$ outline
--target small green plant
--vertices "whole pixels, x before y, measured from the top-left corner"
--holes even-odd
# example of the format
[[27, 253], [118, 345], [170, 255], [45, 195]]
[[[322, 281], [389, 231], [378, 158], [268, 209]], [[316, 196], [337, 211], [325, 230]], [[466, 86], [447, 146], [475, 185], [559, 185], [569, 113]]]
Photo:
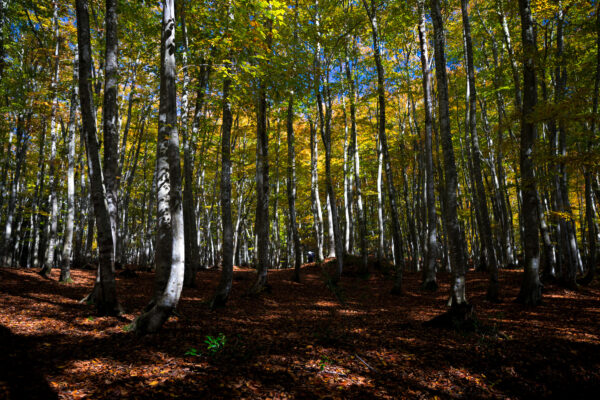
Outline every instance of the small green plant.
[[185, 353], [186, 356], [196, 356], [198, 357], [202, 355], [202, 352], [199, 351], [195, 348], [189, 348]]
[[206, 336], [206, 338], [205, 342], [207, 345], [207, 349], [211, 354], [215, 354], [219, 352], [224, 349], [226, 342], [226, 336], [222, 333], [218, 333], [220, 334], [216, 337], [210, 336], [211, 335]]
[[319, 363], [319, 367], [321, 371], [323, 371], [325, 367], [325, 366], [330, 365], [332, 364], [332, 360], [329, 357], [325, 356], [321, 356]]
[[94, 317], [92, 316], [88, 316], [87, 319], [89, 321], [94, 321]]

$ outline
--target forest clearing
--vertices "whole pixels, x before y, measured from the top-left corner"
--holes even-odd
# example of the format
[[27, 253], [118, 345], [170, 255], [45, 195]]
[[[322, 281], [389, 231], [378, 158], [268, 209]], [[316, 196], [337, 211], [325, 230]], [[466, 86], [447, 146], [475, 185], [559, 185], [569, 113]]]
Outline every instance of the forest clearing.
[[[1, 394], [10, 398], [110, 399], [121, 398], [235, 398], [310, 399], [487, 398], [491, 399], [518, 398], [593, 398], [600, 388], [600, 331], [598, 327], [600, 287], [596, 284], [575, 294], [550, 284], [545, 290], [546, 301], [537, 308], [527, 308], [510, 301], [492, 303], [485, 301], [486, 277], [484, 273], [468, 272], [468, 283], [479, 323], [473, 332], [421, 326], [443, 310], [449, 287], [448, 274], [440, 274], [440, 291], [434, 295], [419, 289], [419, 276], [407, 273], [405, 296], [389, 296], [392, 282], [376, 272], [368, 278], [347, 277], [340, 286], [343, 302], [326, 286], [320, 266], [310, 265], [302, 267], [302, 283], [292, 282], [292, 271], [270, 270], [272, 290], [259, 298], [244, 296], [255, 271], [236, 268], [231, 305], [221, 312], [209, 311], [210, 289], [217, 285], [218, 271], [205, 271], [198, 274], [199, 288], [184, 290], [176, 317], [171, 318], [160, 333], [141, 338], [123, 330], [144, 305], [152, 290], [152, 274], [144, 272], [133, 278], [118, 278], [119, 295], [126, 310], [123, 318], [94, 316], [89, 307], [77, 301], [93, 286], [94, 271], [73, 270], [74, 283], [65, 285], [44, 279], [32, 271], [0, 269], [3, 291], [0, 295], [0, 323], [4, 326], [0, 342]], [[509, 298], [517, 295], [520, 271], [504, 271], [499, 280]], [[222, 334], [225, 339], [215, 351], [208, 348], [207, 337], [217, 338]]]

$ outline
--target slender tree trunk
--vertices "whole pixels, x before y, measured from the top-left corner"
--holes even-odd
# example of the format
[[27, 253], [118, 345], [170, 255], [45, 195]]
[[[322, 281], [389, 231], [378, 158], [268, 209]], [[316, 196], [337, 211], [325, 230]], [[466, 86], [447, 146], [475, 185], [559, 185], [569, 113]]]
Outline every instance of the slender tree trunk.
[[77, 118], [76, 113], [78, 93], [76, 81], [78, 80], [78, 59], [76, 54], [73, 66], [74, 73], [73, 74], [74, 86], [71, 93], [69, 119], [68, 125], [67, 152], [68, 169], [67, 170], [67, 214], [62, 253], [60, 282], [71, 282], [70, 271], [73, 258], [73, 235], [75, 211], [75, 179], [74, 175], [75, 159], [75, 132], [77, 124]]
[[[592, 171], [593, 165], [585, 165], [585, 188], [586, 220], [589, 251], [587, 263], [587, 270], [586, 274], [580, 283], [585, 285], [590, 283], [594, 278], [596, 270], [597, 235], [595, 221], [595, 214], [593, 197], [592, 178]], [[598, 106], [600, 87], [600, 4], [599, 2], [596, 11], [597, 49], [596, 70], [592, 106], [592, 113], [593, 117], [591, 122], [590, 137], [587, 144], [587, 151], [592, 152], [597, 134], [597, 125], [595, 117], [598, 115]]]
[[288, 100], [287, 121], [287, 150], [288, 156], [287, 179], [287, 191], [290, 225], [290, 236], [293, 244], [294, 264], [294, 270], [293, 281], [300, 282], [301, 251], [300, 246], [300, 240], [297, 226], [296, 215], [296, 175], [295, 144], [294, 128], [293, 124], [294, 120], [294, 98], [292, 92]]
[[460, 226], [457, 213], [458, 204], [457, 197], [457, 191], [458, 183], [454, 152], [450, 127], [448, 84], [446, 68], [445, 43], [445, 36], [440, 4], [440, 0], [430, 0], [431, 16], [434, 29], [434, 48], [435, 54], [436, 76], [438, 87], [438, 97], [440, 136], [443, 152], [445, 176], [445, 201], [444, 212], [449, 255], [453, 278], [452, 279], [451, 295], [448, 305], [457, 306], [467, 303], [465, 289], [465, 276], [466, 270]]
[[269, 266], [269, 173], [268, 150], [267, 107], [265, 82], [260, 82], [258, 92], [257, 123], [256, 180], [257, 200], [255, 233], [257, 236], [257, 275], [256, 280], [250, 289], [250, 293], [257, 294], [261, 292], [265, 289], [267, 282], [267, 274]]
[[114, 250], [107, 203], [102, 171], [96, 127], [91, 78], [91, 69], [92, 65], [88, 5], [88, 0], [76, 0], [79, 67], [79, 91], [82, 119], [86, 140], [88, 160], [88, 169], [90, 188], [98, 234], [99, 264], [98, 273], [92, 296], [87, 297], [95, 303], [98, 313], [102, 315], [119, 315], [122, 311], [117, 299], [116, 286], [113, 270], [114, 266]]
[[435, 202], [434, 175], [433, 174], [433, 152], [432, 145], [433, 123], [432, 82], [431, 77], [430, 62], [428, 54], [428, 45], [425, 27], [426, 22], [424, 0], [419, 1], [420, 18], [419, 25], [420, 52], [421, 66], [423, 77], [424, 108], [425, 112], [425, 167], [426, 183], [425, 181], [427, 219], [426, 234], [427, 234], [426, 245], [425, 261], [423, 269], [423, 280], [422, 287], [427, 290], [436, 291], [438, 286], [436, 279], [436, 262], [439, 245], [437, 239], [437, 216]]
[[[221, 169], [220, 186], [221, 218], [223, 233], [222, 252], [223, 250], [222, 270], [219, 284], [211, 304], [211, 308], [215, 308], [224, 306], [229, 296], [231, 290], [233, 279], [233, 253], [235, 248], [233, 242], [233, 234], [231, 204], [231, 172], [232, 168], [231, 155], [231, 135], [232, 119], [231, 104], [229, 95], [231, 80], [227, 74], [223, 81], [223, 97], [222, 110], [223, 116], [221, 146]], [[228, 62], [226, 69], [230, 69]]]
[[364, 209], [362, 195], [360, 173], [360, 157], [357, 140], [356, 115], [356, 91], [354, 78], [352, 74], [349, 58], [346, 52], [346, 57], [345, 68], [346, 78], [349, 82], [350, 115], [351, 123], [351, 143], [350, 147], [354, 161], [354, 184], [356, 192], [356, 200], [359, 229], [359, 240], [362, 260], [361, 267], [361, 272], [365, 274], [368, 270], [367, 230], [365, 214]]
[[469, 128], [471, 139], [473, 168], [476, 192], [476, 202], [480, 218], [480, 233], [484, 247], [483, 250], [489, 274], [489, 282], [486, 296], [488, 300], [495, 302], [499, 300], [498, 267], [492, 235], [491, 226], [482, 173], [481, 158], [481, 154], [477, 129], [477, 121], [476, 117], [477, 107], [477, 96], [475, 82], [475, 70], [473, 56], [470, 21], [468, 13], [468, 0], [461, 0], [461, 6], [463, 25], [465, 40], [465, 53], [467, 61], [467, 68], [469, 92]]
[[133, 323], [133, 329], [139, 335], [156, 332], [169, 317], [177, 306], [183, 286], [185, 264], [184, 234], [179, 143], [177, 127], [177, 119], [175, 45], [175, 13], [174, 0], [163, 0], [162, 5], [163, 10], [161, 48], [161, 71], [157, 162], [157, 209], [158, 225], [156, 243], [156, 283], [155, 295], [144, 311]]
[[376, 11], [375, 1], [371, 0], [370, 7], [366, 0], [362, 0], [368, 15], [371, 25], [374, 55], [377, 73], [377, 83], [378, 105], [379, 112], [378, 119], [378, 134], [383, 157], [392, 224], [392, 232], [394, 256], [396, 264], [396, 277], [392, 291], [397, 294], [402, 293], [402, 274], [404, 266], [404, 256], [402, 248], [402, 240], [400, 230], [400, 217], [398, 212], [397, 199], [387, 141], [386, 130], [386, 107], [385, 92], [384, 71], [380, 53], [379, 38], [379, 29]]
[[118, 194], [119, 179], [118, 175], [118, 152], [119, 142], [118, 119], [118, 61], [117, 10], [117, 0], [106, 0], [105, 27], [105, 39], [106, 43], [105, 56], [105, 73], [103, 107], [102, 113], [103, 117], [104, 159], [104, 173], [108, 210], [110, 217], [111, 232], [113, 239], [113, 251], [117, 250]]
[[[185, 3], [182, 1], [181, 8], [182, 10], [181, 21], [183, 41], [183, 49], [182, 56], [184, 80], [183, 80], [181, 113], [182, 119], [181, 125], [184, 154], [184, 180], [183, 203], [185, 238], [185, 269], [184, 286], [189, 287], [194, 287], [199, 258], [198, 237], [197, 235], [193, 175], [193, 165], [191, 153], [191, 148], [194, 138], [189, 136], [188, 123], [189, 108], [188, 93], [189, 78], [188, 51], [188, 41], [185, 10]], [[201, 66], [201, 69], [198, 94], [201, 98], [197, 100], [197, 106], [201, 108], [203, 102], [205, 82], [203, 83], [205, 66]]]
[[316, 128], [309, 117], [310, 138], [311, 156], [311, 205], [315, 230], [317, 249], [317, 257], [318, 261], [322, 261], [324, 259], [323, 246], [324, 239], [323, 234], [323, 224], [322, 209], [320, 199], [318, 184], [318, 145]]
[[537, 192], [534, 172], [533, 151], [537, 133], [535, 122], [531, 121], [531, 117], [537, 102], [537, 92], [534, 60], [535, 60], [536, 47], [530, 0], [519, 0], [519, 10], [521, 21], [524, 61], [523, 62], [523, 103], [521, 121], [520, 161], [521, 171], [521, 184], [523, 201], [521, 218], [524, 226], [524, 246], [525, 269], [521, 288], [517, 300], [523, 304], [535, 306], [540, 303], [542, 297], [541, 290], [542, 286], [539, 279], [540, 255], [537, 204]]
[[58, 135], [57, 117], [58, 101], [57, 95], [59, 75], [59, 54], [60, 42], [58, 12], [58, 2], [54, 2], [53, 20], [54, 22], [54, 37], [55, 41], [53, 74], [51, 88], [52, 97], [51, 122], [51, 134], [49, 164], [49, 182], [50, 194], [48, 203], [50, 208], [50, 215], [47, 221], [49, 228], [48, 244], [46, 249], [44, 265], [40, 273], [43, 276], [48, 278], [55, 263], [54, 255], [58, 240], [57, 236], [58, 214], [57, 183], [56, 159]]

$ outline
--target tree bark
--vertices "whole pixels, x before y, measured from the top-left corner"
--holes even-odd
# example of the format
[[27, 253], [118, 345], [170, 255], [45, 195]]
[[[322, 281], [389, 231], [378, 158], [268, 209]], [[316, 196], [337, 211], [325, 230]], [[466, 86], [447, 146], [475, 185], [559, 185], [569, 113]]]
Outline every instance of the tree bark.
[[465, 52], [467, 63], [467, 69], [469, 92], [469, 124], [468, 128], [470, 132], [471, 140], [473, 168], [476, 192], [476, 201], [479, 212], [480, 222], [479, 230], [482, 237], [484, 255], [489, 274], [489, 283], [486, 298], [491, 301], [497, 302], [499, 298], [498, 267], [492, 235], [491, 226], [482, 173], [481, 158], [482, 158], [479, 143], [476, 114], [477, 110], [477, 96], [475, 82], [475, 69], [474, 65], [470, 21], [468, 11], [468, 0], [461, 0], [461, 6], [463, 25], [465, 40]]
[[290, 234], [293, 245], [294, 261], [294, 270], [293, 281], [300, 282], [301, 253], [300, 242], [296, 218], [296, 170], [295, 147], [294, 125], [293, 127], [294, 118], [293, 91], [289, 97], [288, 101], [287, 120], [287, 153], [288, 157], [287, 176], [287, 191], [290, 225]]
[[59, 62], [59, 54], [60, 42], [58, 12], [58, 2], [54, 2], [53, 18], [54, 24], [54, 37], [55, 41], [53, 74], [51, 86], [52, 100], [51, 117], [51, 133], [49, 163], [49, 182], [50, 194], [48, 202], [50, 209], [50, 215], [47, 222], [49, 228], [48, 243], [46, 250], [44, 264], [40, 274], [48, 279], [55, 262], [55, 250], [58, 240], [57, 236], [58, 214], [57, 183], [56, 159], [58, 135], [57, 117], [58, 101], [58, 89], [59, 71], [60, 67]]
[[105, 73], [103, 107], [102, 113], [103, 117], [104, 159], [104, 173], [108, 210], [110, 218], [111, 233], [113, 238], [113, 251], [117, 250], [118, 196], [119, 177], [117, 176], [119, 161], [118, 152], [119, 142], [118, 119], [118, 61], [117, 10], [117, 0], [106, 0], [105, 23]]
[[457, 306], [467, 303], [465, 289], [465, 278], [466, 268], [461, 238], [461, 232], [457, 212], [458, 205], [457, 198], [458, 181], [450, 125], [448, 85], [445, 50], [445, 36], [440, 4], [440, 0], [430, 0], [431, 15], [434, 31], [434, 46], [437, 84], [438, 84], [438, 98], [440, 133], [444, 161], [445, 183], [445, 201], [444, 212], [449, 255], [452, 272], [452, 280], [451, 295], [448, 305]]
[[397, 199], [387, 141], [386, 128], [386, 109], [385, 90], [384, 71], [380, 53], [379, 38], [379, 29], [376, 11], [375, 1], [371, 0], [370, 5], [364, 0], [363, 3], [368, 15], [371, 25], [373, 45], [374, 57], [377, 73], [377, 87], [379, 115], [378, 116], [378, 134], [383, 157], [389, 203], [392, 222], [392, 232], [394, 256], [396, 264], [396, 277], [392, 291], [397, 294], [402, 293], [402, 276], [404, 265], [404, 256], [402, 248], [402, 243], [400, 222], [397, 203]]
[[234, 248], [231, 203], [231, 172], [232, 168], [231, 155], [231, 135], [232, 119], [231, 104], [229, 96], [231, 81], [229, 74], [231, 68], [229, 62], [226, 63], [227, 75], [223, 81], [222, 118], [221, 159], [220, 193], [221, 209], [221, 219], [223, 234], [222, 250], [223, 254], [221, 277], [215, 294], [211, 303], [211, 308], [215, 308], [224, 306], [229, 296], [231, 290], [233, 279], [233, 258], [235, 247]]
[[61, 271], [59, 280], [62, 282], [71, 282], [70, 270], [73, 259], [73, 235], [75, 211], [75, 181], [74, 177], [75, 157], [75, 132], [77, 124], [77, 118], [76, 113], [78, 92], [76, 83], [78, 78], [78, 59], [76, 54], [73, 66], [73, 74], [74, 86], [71, 93], [69, 119], [67, 131], [68, 135], [67, 142], [67, 160], [68, 164], [67, 173], [67, 215], [63, 242], [61, 266]]
[[133, 330], [139, 335], [157, 332], [177, 306], [183, 286], [185, 264], [184, 233], [179, 142], [177, 127], [177, 119], [175, 45], [175, 15], [174, 0], [163, 0], [162, 4], [163, 12], [161, 36], [161, 71], [157, 161], [157, 208], [156, 271], [155, 295], [144, 311], [133, 323]]
[[524, 253], [525, 269], [522, 284], [517, 300], [523, 304], [535, 306], [540, 303], [542, 296], [541, 290], [542, 286], [539, 279], [539, 271], [540, 257], [536, 183], [534, 173], [533, 151], [537, 134], [536, 123], [531, 120], [533, 112], [537, 102], [537, 94], [535, 70], [535, 59], [536, 47], [530, 0], [519, 0], [519, 11], [521, 19], [523, 50], [523, 104], [521, 118], [520, 162], [521, 172], [521, 185], [523, 202], [521, 218], [523, 222], [524, 232]]
[[114, 266], [114, 250], [107, 203], [102, 171], [96, 127], [91, 78], [91, 70], [92, 64], [88, 4], [88, 0], [76, 0], [79, 67], [79, 91], [83, 128], [85, 133], [88, 159], [88, 171], [90, 183], [90, 188], [98, 234], [99, 264], [98, 274], [91, 299], [93, 300], [100, 315], [119, 315], [122, 311], [117, 299], [116, 286], [113, 270]]
[[426, 236], [426, 250], [423, 271], [423, 280], [422, 287], [427, 290], [436, 291], [438, 286], [436, 279], [436, 263], [439, 245], [437, 239], [437, 215], [435, 203], [435, 196], [433, 168], [433, 152], [432, 145], [433, 123], [432, 85], [428, 45], [425, 26], [426, 22], [424, 0], [420, 0], [419, 5], [420, 16], [419, 27], [420, 53], [421, 66], [423, 77], [424, 108], [425, 114], [425, 169], [426, 213], [427, 217]]

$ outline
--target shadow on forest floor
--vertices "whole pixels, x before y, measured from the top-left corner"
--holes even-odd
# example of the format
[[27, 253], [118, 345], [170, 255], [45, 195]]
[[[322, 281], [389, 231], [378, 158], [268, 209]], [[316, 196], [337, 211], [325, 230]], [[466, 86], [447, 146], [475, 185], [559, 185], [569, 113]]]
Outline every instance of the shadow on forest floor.
[[[485, 301], [486, 274], [469, 271], [467, 289], [480, 325], [472, 333], [423, 327], [422, 323], [443, 311], [449, 287], [447, 274], [439, 274], [440, 288], [435, 294], [419, 290], [419, 274], [405, 273], [404, 296], [389, 296], [393, 281], [374, 272], [368, 277], [344, 277], [335, 294], [325, 283], [322, 271], [316, 264], [302, 268], [302, 283], [290, 282], [292, 270], [269, 271], [270, 292], [254, 298], [242, 295], [253, 280], [253, 270], [236, 268], [232, 297], [226, 308], [212, 313], [206, 303], [219, 278], [218, 270], [198, 272], [196, 289], [185, 289], [177, 313], [158, 334], [137, 338], [123, 329], [127, 323], [115, 318], [94, 316], [94, 309], [77, 302], [92, 288], [94, 271], [73, 270], [74, 283], [65, 285], [39, 277], [34, 271], [0, 269], [0, 398], [160, 398], [434, 398], [535, 398], [586, 395], [600, 389], [600, 334], [597, 323], [600, 318], [600, 289], [597, 283], [576, 293], [548, 285], [542, 306], [528, 309], [512, 302], [519, 288], [520, 271], [501, 271], [501, 286], [505, 301], [497, 305]], [[120, 301], [129, 313], [124, 316], [131, 321], [152, 295], [153, 275], [142, 271], [133, 278], [118, 280]]]

